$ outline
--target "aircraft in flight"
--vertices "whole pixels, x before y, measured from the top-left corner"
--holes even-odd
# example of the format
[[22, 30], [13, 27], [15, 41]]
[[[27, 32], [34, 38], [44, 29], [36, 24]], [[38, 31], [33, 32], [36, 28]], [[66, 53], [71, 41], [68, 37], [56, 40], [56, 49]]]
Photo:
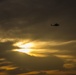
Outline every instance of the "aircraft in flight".
[[57, 23], [53, 24], [50, 25], [52, 26], [59, 26], [59, 24]]

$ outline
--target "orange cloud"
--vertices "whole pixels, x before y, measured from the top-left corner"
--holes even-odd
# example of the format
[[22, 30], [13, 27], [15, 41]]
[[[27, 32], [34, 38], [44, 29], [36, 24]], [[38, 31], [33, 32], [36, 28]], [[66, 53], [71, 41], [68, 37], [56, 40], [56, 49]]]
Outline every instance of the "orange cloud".
[[63, 65], [64, 67], [64, 68], [68, 69], [72, 69], [76, 66], [75, 65], [71, 63], [68, 63]]

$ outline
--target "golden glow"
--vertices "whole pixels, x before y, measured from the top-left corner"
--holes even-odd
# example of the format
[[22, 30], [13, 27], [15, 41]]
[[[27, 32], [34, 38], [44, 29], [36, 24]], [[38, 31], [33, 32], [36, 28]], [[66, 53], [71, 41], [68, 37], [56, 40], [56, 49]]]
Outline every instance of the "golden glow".
[[20, 47], [26, 49], [32, 48], [31, 47], [35, 44], [31, 43], [25, 43], [27, 44], [23, 44], [18, 47]]
[[68, 69], [74, 68], [76, 66], [72, 63], [67, 63], [62, 66]]
[[13, 51], [16, 51], [29, 54], [31, 51], [31, 49], [16, 49]]
[[34, 47], [34, 43], [30, 42], [30, 43], [19, 42], [13, 45], [20, 47], [19, 48], [21, 49], [15, 49], [14, 51], [22, 52], [23, 53], [27, 53], [27, 54], [31, 52], [32, 50], [33, 45]]
[[55, 53], [59, 51], [57, 50], [51, 50], [46, 47], [46, 46], [50, 44], [49, 42], [39, 41], [34, 41], [30, 42], [30, 40], [24, 40], [26, 41], [22, 40], [24, 41], [20, 40], [22, 41], [17, 42], [14, 44], [13, 45], [20, 48], [12, 50], [15, 51], [16, 51], [28, 54], [32, 56], [39, 57], [46, 57], [48, 55], [45, 53]]
[[17, 67], [10, 65], [6, 66], [4, 66], [0, 67], [0, 69], [11, 70], [13, 70], [17, 68]]

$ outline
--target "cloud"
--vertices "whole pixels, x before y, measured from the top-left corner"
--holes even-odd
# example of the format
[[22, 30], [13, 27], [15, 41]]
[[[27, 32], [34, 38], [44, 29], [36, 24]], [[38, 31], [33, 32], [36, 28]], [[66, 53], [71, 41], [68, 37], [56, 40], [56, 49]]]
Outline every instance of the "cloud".
[[30, 72], [28, 70], [24, 70], [20, 68], [15, 68], [17, 69], [10, 70], [6, 72], [10, 75], [11, 73], [11, 75], [15, 75], [23, 73], [25, 73]]
[[[22, 72], [27, 71], [28, 72], [28, 71], [34, 71], [34, 70], [50, 70], [51, 69], [52, 70], [52, 69], [62, 69], [64, 64], [65, 65], [63, 60], [60, 58], [63, 55], [63, 51], [64, 51], [64, 56], [66, 56], [66, 55], [70, 55], [69, 52], [66, 54], [66, 51], [64, 49], [66, 49], [67, 50], [66, 48], [68, 47], [70, 47], [68, 50], [70, 49], [71, 50], [70, 48], [72, 47], [68, 45], [72, 45], [73, 44], [73, 47], [75, 45], [75, 41], [70, 42], [69, 40], [68, 42], [63, 42], [57, 45], [53, 43], [53, 45], [51, 44], [50, 46], [52, 47], [49, 49], [49, 51], [52, 51], [50, 49], [52, 48], [52, 49], [55, 49], [56, 46], [56, 49], [58, 49], [60, 51], [61, 50], [61, 52], [59, 52], [58, 51], [52, 54], [52, 53], [50, 53], [48, 54], [48, 53], [45, 53], [45, 50], [44, 53], [41, 53], [42, 55], [45, 54], [45, 55], [48, 55], [48, 57], [34, 57], [34, 56], [31, 56], [24, 53], [14, 52], [12, 50], [19, 47], [13, 46], [14, 43], [15, 43], [14, 41], [5, 41], [5, 42], [2, 42], [0, 43], [0, 50], [1, 50], [1, 54], [0, 54], [0, 57], [2, 62], [2, 58], [6, 59], [7, 61], [9, 61], [9, 62], [7, 62], [3, 60], [4, 62], [3, 61], [1, 65], [2, 67], [9, 67], [10, 65], [15, 65], [16, 67], [19, 67], [23, 69], [23, 71], [21, 70]], [[43, 48], [43, 45], [46, 45], [44, 41], [41, 45], [42, 45]], [[55, 55], [60, 54], [61, 56], [59, 57], [57, 56], [55, 57]], [[10, 73], [13, 72], [14, 70], [17, 70], [15, 69], [10, 71]], [[66, 58], [69, 59], [69, 56]], [[12, 66], [11, 69], [14, 67]], [[57, 63], [54, 62], [57, 61]], [[12, 62], [12, 63], [9, 63], [9, 62]], [[65, 48], [64, 46], [66, 46]], [[46, 43], [49, 44], [49, 43]], [[66, 63], [69, 64], [69, 63]], [[18, 70], [19, 68], [17, 69]], [[47, 48], [46, 48], [48, 50]], [[74, 56], [72, 55], [72, 56]], [[9, 57], [9, 56], [11, 56]], [[46, 64], [48, 64], [46, 65]], [[64, 48], [64, 49], [63, 48]], [[48, 52], [48, 51], [47, 51]]]
[[[53, 69], [62, 68], [63, 62], [62, 60], [58, 58], [53, 56], [47, 57], [36, 57], [30, 56], [26, 54], [25, 54], [11, 53], [11, 56], [9, 56], [13, 59], [8, 58], [10, 57], [6, 58], [6, 59], [12, 62], [17, 66], [19, 66], [25, 69], [34, 70], [42, 70], [45, 69], [43, 70], [49, 69]], [[58, 63], [55, 63], [56, 60]], [[14, 55], [14, 56], [13, 57], [13, 55]], [[46, 64], [47, 64], [47, 65], [46, 66]]]
[[11, 41], [7, 41], [5, 42], [0, 42], [0, 57], [4, 58], [5, 56], [6, 58], [6, 54], [10, 52], [13, 48], [17, 48], [13, 46], [13, 43], [15, 42]]
[[75, 40], [71, 40], [73, 41], [60, 42], [56, 42], [52, 41], [52, 43], [50, 40], [50, 43], [46, 43], [48, 44], [42, 47], [44, 49], [48, 49], [49, 51], [54, 50], [58, 50], [54, 53], [65, 55], [70, 55], [75, 56], [76, 54], [75, 55], [76, 51], [75, 53], [76, 45], [75, 46], [76, 42]]
[[[63, 68], [65, 64], [63, 59], [61, 58], [65, 58], [65, 61], [67, 58], [67, 62], [69, 60], [71, 60], [72, 64], [76, 62], [75, 60], [76, 56], [76, 50], [75, 52], [76, 46], [75, 47], [76, 41], [76, 20], [75, 22], [76, 18], [75, 16], [76, 10], [76, 2], [75, 0], [71, 1], [67, 0], [66, 1], [56, 0], [0, 0], [0, 42], [0, 59], [2, 60], [2, 58], [6, 60], [1, 61], [0, 62], [3, 62], [0, 64], [0, 68], [2, 66], [9, 66], [10, 64], [11, 63], [6, 63], [6, 61], [8, 62], [12, 62], [11, 65], [13, 66], [20, 67], [10, 71], [9, 70], [9, 74], [18, 74], [21, 72], [21, 73], [25, 71], [25, 72], [37, 70], [61, 69]], [[13, 46], [13, 45], [15, 42], [23, 40], [28, 40], [26, 39], [31, 39], [31, 41], [41, 41], [48, 42], [50, 43], [41, 44], [37, 46], [44, 45], [41, 50], [38, 51], [35, 49], [37, 51], [33, 52], [33, 53], [37, 55], [49, 55], [46, 57], [37, 57], [28, 55], [23, 53], [15, 52], [11, 51], [14, 49], [19, 47]], [[53, 24], [57, 22], [61, 25], [58, 27], [51, 27], [50, 24]], [[59, 71], [56, 71], [61, 73], [62, 74], [66, 74]], [[57, 62], [57, 63], [54, 62], [58, 61]], [[70, 63], [65, 63], [68, 64]], [[24, 69], [23, 71], [21, 70]], [[20, 72], [18, 72], [19, 70]], [[38, 45], [38, 42], [37, 43]], [[36, 66], [33, 66], [34, 65]]]
[[50, 70], [46, 71], [36, 71], [35, 73], [35, 71], [27, 73], [19, 74], [20, 75], [75, 75], [76, 74], [75, 70], [67, 71], [54, 70]]
[[[40, 70], [44, 70], [57, 69], [61, 69], [63, 67], [63, 63], [64, 63], [61, 59], [56, 57], [52, 55], [48, 57], [36, 57], [28, 55], [23, 53], [13, 52], [12, 49], [18, 48], [13, 46], [14, 42], [10, 41], [6, 41], [4, 42], [0, 42], [0, 50], [1, 52], [0, 57], [1, 59], [4, 58], [5, 60], [0, 60], [2, 61], [0, 66], [2, 70], [3, 69], [7, 69], [6, 70], [8, 69], [8, 71], [11, 75], [12, 73], [15, 74], [17, 73], [18, 75], [21, 71], [21, 73], [24, 72], [34, 71], [37, 70], [37, 71]], [[54, 62], [57, 61], [57, 63]], [[18, 67], [20, 68], [15, 68]]]
[[76, 66], [75, 65], [71, 63], [66, 63], [68, 64], [64, 64], [64, 67], [67, 69], [72, 69]]
[[[76, 36], [75, 35], [75, 30], [76, 32], [75, 27], [76, 29], [75, 24], [76, 22], [71, 18], [75, 18], [74, 13], [75, 12], [76, 12], [74, 9], [75, 9], [75, 1], [62, 1], [62, 2], [59, 0], [55, 1], [57, 0], [53, 0], [49, 1], [51, 0], [44, 1], [36, 0], [37, 1], [33, 0], [32, 1], [28, 0], [12, 0], [14, 1], [10, 0], [8, 0], [6, 1], [1, 4], [0, 5], [1, 10], [0, 15], [1, 15], [0, 24], [2, 30], [5, 30], [1, 33], [4, 33], [0, 36], [4, 36], [5, 33], [5, 37], [3, 38], [7, 37], [10, 38], [8, 37], [15, 38], [31, 38], [35, 40], [35, 39], [48, 40], [57, 40], [55, 41], [60, 40], [58, 41], [63, 40], [75, 40]], [[58, 27], [50, 27], [51, 22], [52, 23], [56, 23], [57, 21], [60, 25], [60, 27], [56, 28]], [[16, 31], [17, 29], [15, 31], [14, 29], [18, 27], [18, 31]], [[11, 29], [14, 32], [10, 32]], [[73, 15], [70, 15], [71, 14]]]
[[[58, 52], [58, 51], [52, 54], [52, 53], [47, 54], [49, 53], [45, 53], [45, 50], [44, 53], [41, 53], [43, 56], [44, 54], [49, 56], [47, 57], [36, 57], [28, 55], [24, 53], [14, 52], [12, 50], [19, 47], [14, 46], [12, 45], [16, 42], [8, 41], [4, 41], [6, 42], [2, 42], [0, 43], [1, 53], [0, 57], [1, 59], [4, 58], [8, 61], [10, 62], [5, 63], [7, 62], [2, 62], [1, 66], [4, 67], [2, 66], [7, 66], [7, 67], [11, 64], [15, 65], [15, 66], [23, 68], [23, 69], [28, 71], [39, 70], [43, 70], [58, 69], [62, 69], [64, 64], [64, 62], [60, 57], [61, 57], [62, 57], [63, 53], [64, 50], [64, 58], [66, 55], [69, 56], [67, 58], [68, 60], [70, 56], [67, 55], [70, 55], [69, 53], [66, 54], [65, 50], [63, 49], [64, 48], [63, 46], [66, 46], [65, 49], [67, 48], [68, 45], [68, 48], [70, 44], [74, 43], [75, 42], [63, 42], [62, 44], [56, 45], [57, 44], [53, 45], [55, 44], [51, 45], [52, 49], [56, 47], [57, 50], [57, 46], [59, 51], [61, 50], [61, 52]], [[58, 54], [62, 55], [59, 57], [60, 56], [56, 56], [55, 58], [55, 55], [60, 55]], [[50, 48], [49, 51], [51, 51]], [[54, 62], [57, 61], [57, 63]], [[61, 47], [63, 47], [63, 48], [62, 49]], [[8, 63], [11, 62], [13, 63]], [[44, 44], [43, 42], [42, 44]], [[76, 44], [72, 44], [74, 45]]]

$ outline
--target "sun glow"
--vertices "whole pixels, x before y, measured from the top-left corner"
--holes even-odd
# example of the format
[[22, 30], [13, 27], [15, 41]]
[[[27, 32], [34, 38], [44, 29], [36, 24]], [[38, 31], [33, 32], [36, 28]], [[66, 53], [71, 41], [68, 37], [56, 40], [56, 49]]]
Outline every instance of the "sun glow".
[[27, 54], [31, 56], [40, 57], [46, 57], [47, 55], [47, 53], [55, 53], [59, 51], [57, 50], [50, 50], [48, 47], [48, 46], [50, 43], [49, 42], [39, 41], [34, 41], [30, 42], [30, 40], [23, 40], [19, 41], [13, 44], [14, 47], [15, 45], [16, 49], [13, 49], [13, 51], [17, 51], [18, 52]]
[[16, 51], [29, 54], [32, 50], [32, 48], [34, 45], [35, 44], [31, 42], [29, 43], [19, 42], [15, 44], [14, 45], [14, 46], [18, 46], [20, 48], [18, 49], [13, 50]]

